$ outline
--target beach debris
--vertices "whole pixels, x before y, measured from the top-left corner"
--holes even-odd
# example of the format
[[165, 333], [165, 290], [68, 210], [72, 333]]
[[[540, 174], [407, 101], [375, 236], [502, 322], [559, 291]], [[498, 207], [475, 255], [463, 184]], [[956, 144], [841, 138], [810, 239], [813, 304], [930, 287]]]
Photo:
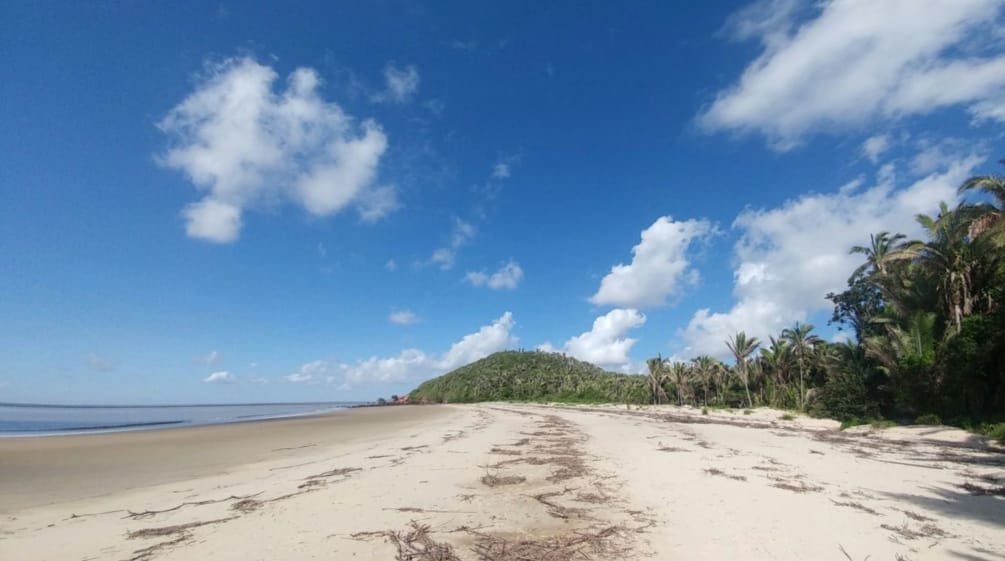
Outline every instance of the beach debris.
[[945, 531], [931, 523], [927, 523], [916, 529], [912, 528], [906, 523], [901, 526], [895, 526], [887, 524], [882, 524], [881, 527], [892, 532], [906, 539], [911, 540], [922, 538], [940, 538], [948, 536]]
[[488, 487], [494, 487], [518, 484], [522, 483], [526, 481], [526, 477], [520, 476], [499, 476], [492, 474], [487, 474], [481, 478], [481, 482]]
[[284, 447], [278, 448], [271, 450], [272, 452], [287, 451], [313, 447], [317, 446], [316, 442], [303, 445], [292, 447]]
[[741, 475], [737, 475], [729, 474], [717, 468], [705, 468], [704, 470], [706, 474], [724, 477], [735, 480], [740, 481], [746, 481], [746, 477]]
[[1005, 497], [1005, 486], [983, 486], [968, 482], [965, 482], [959, 486], [973, 495], [982, 496], [1000, 496]]
[[249, 499], [262, 494], [262, 491], [249, 495], [240, 496], [234, 495], [219, 499], [211, 499], [200, 501], [187, 501], [170, 508], [159, 510], [148, 510], [140, 512], [126, 511], [128, 514], [123, 518], [138, 519], [143, 519], [152, 517], [161, 514], [178, 510], [187, 506], [201, 506], [237, 500]]
[[508, 450], [503, 448], [497, 447], [493, 447], [490, 451], [490, 453], [502, 455], [508, 455], [515, 456], [522, 455], [522, 452], [518, 450]]
[[590, 559], [591, 555], [615, 557], [627, 554], [626, 548], [618, 546], [618, 540], [626, 531], [622, 526], [608, 526], [590, 531], [576, 531], [565, 535], [539, 539], [513, 539], [490, 535], [475, 531], [469, 532], [478, 538], [472, 548], [481, 561], [520, 561], [531, 560], [570, 561], [574, 559]]
[[577, 518], [583, 518], [585, 515], [585, 510], [578, 508], [572, 508], [561, 505], [550, 499], [562, 496], [574, 490], [566, 488], [562, 491], [556, 491], [538, 494], [531, 497], [545, 506], [549, 515], [553, 517], [562, 519]]
[[263, 502], [253, 499], [244, 499], [231, 505], [231, 509], [239, 511], [243, 513], [249, 513], [263, 506]]
[[349, 468], [337, 468], [309, 476], [305, 478], [305, 481], [310, 480], [316, 480], [339, 476], [343, 476], [356, 471], [361, 471], [361, 468], [353, 467]]
[[849, 502], [842, 502], [831, 499], [832, 503], [837, 506], [842, 506], [852, 508], [874, 515], [879, 515], [879, 513], [875, 510], [865, 506], [860, 503], [848, 501]]
[[435, 541], [430, 536], [430, 527], [419, 523], [413, 520], [409, 524], [409, 529], [401, 532], [390, 531], [368, 532], [358, 532], [351, 535], [351, 539], [368, 540], [380, 537], [394, 545], [397, 550], [395, 561], [460, 561], [460, 557], [455, 554], [453, 548], [450, 544]]
[[816, 492], [822, 491], [823, 487], [806, 483], [800, 480], [789, 481], [779, 478], [773, 478], [774, 482], [772, 485], [777, 488], [783, 489], [799, 493]]
[[199, 527], [227, 522], [238, 518], [237, 515], [225, 518], [193, 522], [162, 527], [148, 528], [127, 532], [128, 539], [174, 536], [173, 539], [135, 550], [129, 561], [146, 561], [159, 551], [163, 549], [178, 545], [191, 539], [191, 530]]

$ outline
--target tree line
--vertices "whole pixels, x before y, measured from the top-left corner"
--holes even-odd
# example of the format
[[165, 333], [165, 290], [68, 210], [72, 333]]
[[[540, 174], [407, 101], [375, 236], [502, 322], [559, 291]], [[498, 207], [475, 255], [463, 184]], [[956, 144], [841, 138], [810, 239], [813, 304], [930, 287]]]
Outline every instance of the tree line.
[[851, 248], [851, 253], [863, 255], [863, 263], [853, 272], [844, 291], [825, 295], [835, 305], [831, 322], [850, 333], [847, 342], [833, 343], [818, 338], [812, 325], [798, 323], [763, 341], [739, 331], [724, 343], [734, 358], [732, 366], [707, 355], [683, 363], [658, 358], [648, 360], [648, 387], [652, 402], [711, 406], [718, 405], [754, 407], [760, 405], [800, 410], [849, 422], [865, 419], [916, 419], [945, 422], [968, 427], [1005, 420], [1005, 222], [1005, 176], [986, 175], [969, 178], [958, 189], [967, 200], [951, 208], [943, 202], [937, 215], [917, 215], [925, 238], [910, 241], [901, 233], [879, 232], [871, 235], [868, 244]]

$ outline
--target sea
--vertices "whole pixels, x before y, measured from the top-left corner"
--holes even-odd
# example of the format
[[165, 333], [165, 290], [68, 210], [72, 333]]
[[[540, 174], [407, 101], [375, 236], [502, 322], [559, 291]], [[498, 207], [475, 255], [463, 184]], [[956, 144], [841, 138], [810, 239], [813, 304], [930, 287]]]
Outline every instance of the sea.
[[189, 426], [219, 424], [317, 414], [343, 409], [362, 404], [355, 402], [316, 402], [310, 403], [211, 404], [207, 405], [96, 406], [21, 404], [0, 403], [0, 437], [57, 435], [159, 429]]

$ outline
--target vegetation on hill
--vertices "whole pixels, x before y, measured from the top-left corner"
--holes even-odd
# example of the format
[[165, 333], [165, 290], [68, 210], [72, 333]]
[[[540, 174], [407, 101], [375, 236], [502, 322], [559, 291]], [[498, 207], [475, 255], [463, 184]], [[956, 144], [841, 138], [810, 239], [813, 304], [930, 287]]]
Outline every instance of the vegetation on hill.
[[412, 402], [449, 402], [453, 403], [514, 400], [527, 401], [647, 403], [649, 398], [646, 377], [611, 373], [595, 366], [560, 354], [535, 351], [505, 351], [494, 354], [422, 384], [408, 395]]

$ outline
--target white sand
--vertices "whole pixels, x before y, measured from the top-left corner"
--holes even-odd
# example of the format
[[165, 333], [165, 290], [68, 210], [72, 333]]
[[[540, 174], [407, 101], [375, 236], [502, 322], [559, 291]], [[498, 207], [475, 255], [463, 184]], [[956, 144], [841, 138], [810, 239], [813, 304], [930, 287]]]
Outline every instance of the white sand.
[[[890, 559], [1005, 559], [1005, 497], [972, 495], [960, 485], [1005, 486], [1005, 453], [987, 450], [979, 439], [960, 431], [930, 427], [877, 432], [866, 429], [838, 432], [835, 423], [801, 418], [783, 422], [779, 411], [759, 410], [750, 415], [674, 408], [575, 407], [488, 404], [473, 406], [403, 407], [369, 411], [298, 424], [251, 423], [235, 428], [171, 437], [184, 468], [144, 465], [153, 484], [137, 484], [135, 467], [117, 490], [112, 466], [99, 475], [25, 475], [32, 461], [59, 461], [61, 447], [40, 442], [27, 452], [0, 441], [0, 558], [4, 560], [193, 560], [394, 559], [398, 551], [387, 532], [406, 531], [412, 521], [428, 526], [432, 542], [450, 545], [459, 559], [529, 559]], [[233, 451], [234, 462], [198, 462], [199, 451], [227, 446], [223, 440], [257, 442]], [[99, 435], [86, 445], [107, 454], [132, 454], [144, 437], [104, 446]], [[524, 478], [490, 488], [482, 481], [486, 476]], [[102, 482], [98, 493], [86, 493], [88, 476]], [[45, 477], [63, 479], [56, 494]], [[159, 528], [159, 536], [129, 534]], [[16, 493], [12, 475], [25, 483]], [[244, 496], [247, 510], [234, 510]]]

